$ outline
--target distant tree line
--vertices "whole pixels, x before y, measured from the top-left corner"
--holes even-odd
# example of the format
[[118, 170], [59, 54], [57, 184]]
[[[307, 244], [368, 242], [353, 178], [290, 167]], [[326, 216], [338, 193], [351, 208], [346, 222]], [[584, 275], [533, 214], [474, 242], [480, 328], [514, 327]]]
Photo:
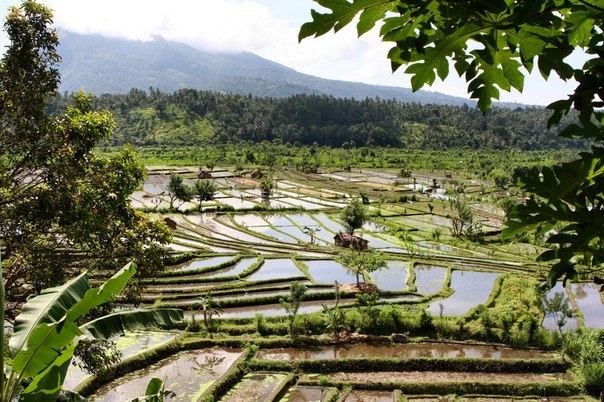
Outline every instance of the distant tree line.
[[[372, 146], [437, 150], [455, 148], [480, 149], [515, 149], [524, 150], [577, 148], [583, 145], [557, 136], [559, 129], [545, 130], [551, 112], [540, 107], [492, 108], [485, 116], [477, 109], [466, 106], [423, 105], [376, 98], [359, 100], [320, 95], [296, 95], [285, 98], [268, 98], [186, 89], [167, 94], [151, 87], [148, 91], [133, 89], [127, 94], [103, 95], [96, 99], [95, 107], [108, 109], [115, 116], [117, 128], [109, 141], [111, 145], [133, 144], [138, 146], [161, 145], [202, 145], [206, 143], [228, 143], [272, 141], [277, 140], [284, 144], [299, 145], [313, 145], [349, 148]], [[50, 113], [58, 113], [69, 102], [70, 94], [56, 95], [50, 106]]]

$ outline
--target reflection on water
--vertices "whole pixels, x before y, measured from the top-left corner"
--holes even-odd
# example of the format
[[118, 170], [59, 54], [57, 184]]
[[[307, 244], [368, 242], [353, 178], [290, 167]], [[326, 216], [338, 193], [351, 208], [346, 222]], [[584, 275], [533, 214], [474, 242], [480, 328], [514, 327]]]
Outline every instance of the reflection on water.
[[259, 350], [255, 356], [259, 359], [290, 361], [305, 359], [338, 359], [347, 358], [351, 359], [368, 358], [396, 358], [400, 359], [425, 358], [483, 358], [506, 359], [549, 359], [559, 357], [554, 354], [528, 349], [516, 349], [491, 345], [474, 345], [447, 343], [408, 343], [391, 345], [375, 344], [355, 344], [343, 346], [308, 348], [301, 349], [297, 348], [286, 348], [264, 349]]
[[371, 274], [371, 277], [374, 283], [380, 290], [387, 291], [399, 291], [406, 290], [407, 286], [406, 282], [407, 278], [407, 262], [399, 260], [391, 260], [387, 262], [387, 267], [378, 270]]
[[301, 402], [320, 401], [324, 395], [323, 391], [320, 387], [300, 386], [293, 386], [288, 392], [283, 401], [288, 402]]
[[234, 266], [223, 270], [213, 271], [209, 274], [203, 276], [209, 278], [218, 278], [228, 276], [234, 276], [239, 275], [242, 273], [253, 264], [257, 262], [257, 258], [243, 258]]
[[195, 396], [203, 386], [214, 382], [223, 375], [241, 355], [241, 350], [235, 349], [205, 349], [181, 352], [159, 362], [120, 378], [104, 386], [94, 395], [89, 399], [99, 402], [122, 402], [145, 394], [145, 390], [149, 381], [153, 376], [164, 380], [167, 389], [175, 391], [178, 396], [170, 401], [187, 401], [196, 400]]
[[291, 259], [286, 258], [284, 259], [266, 259], [260, 268], [245, 279], [249, 281], [258, 281], [262, 280], [296, 278], [304, 275]]
[[217, 266], [227, 262], [233, 259], [233, 256], [220, 256], [216, 257], [203, 259], [195, 259], [184, 264], [176, 266], [169, 271], [177, 272], [190, 271], [205, 268]]
[[440, 306], [444, 306], [444, 315], [449, 316], [460, 316], [466, 314], [470, 309], [486, 302], [493, 288], [496, 278], [500, 275], [499, 273], [487, 272], [461, 271], [456, 270], [451, 273], [451, 288], [454, 292], [451, 296], [445, 299], [434, 302], [429, 306], [430, 313], [434, 316], [440, 315]]
[[424, 295], [430, 295], [440, 291], [443, 287], [447, 272], [447, 268], [428, 265], [418, 264], [414, 266], [415, 272], [415, 282], [417, 293]]
[[352, 390], [346, 398], [344, 402], [392, 402], [394, 397], [392, 391], [376, 391], [360, 390]]
[[315, 283], [320, 284], [333, 284], [336, 280], [341, 284], [352, 283], [356, 283], [356, 276], [350, 269], [338, 262], [333, 260], [310, 260], [302, 262], [308, 267], [309, 274]]
[[574, 295], [575, 301], [579, 310], [583, 315], [585, 327], [603, 329], [604, 327], [604, 307], [599, 290], [600, 286], [593, 283], [572, 283], [570, 286], [571, 291]]
[[228, 392], [221, 400], [224, 402], [231, 402], [253, 401], [262, 402], [272, 400], [273, 395], [282, 382], [286, 379], [287, 375], [283, 373], [250, 373], [245, 375], [239, 384]]
[[[555, 286], [547, 292], [546, 298], [550, 299], [554, 297], [555, 293], [563, 293], [564, 297], [568, 299], [567, 289], [563, 286], [562, 282], [557, 282]], [[556, 323], [555, 317], [551, 315], [545, 315], [542, 325], [545, 328], [551, 330], [558, 330], [558, 326]], [[576, 319], [567, 319], [565, 324], [562, 328], [563, 331], [567, 331], [572, 329], [576, 329], [578, 325]]]

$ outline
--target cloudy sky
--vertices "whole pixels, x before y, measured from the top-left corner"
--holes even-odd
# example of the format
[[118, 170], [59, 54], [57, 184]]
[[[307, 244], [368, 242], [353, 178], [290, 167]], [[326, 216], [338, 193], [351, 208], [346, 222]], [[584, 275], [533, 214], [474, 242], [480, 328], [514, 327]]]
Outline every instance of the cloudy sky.
[[[317, 7], [313, 0], [38, 0], [54, 10], [55, 27], [80, 33], [91, 33], [138, 40], [152, 40], [154, 36], [186, 43], [202, 50], [222, 52], [249, 51], [292, 68], [300, 72], [326, 78], [394, 86], [409, 87], [409, 78], [400, 71], [392, 74], [386, 54], [390, 46], [381, 42], [376, 31], [370, 32], [358, 39], [353, 25], [335, 34], [330, 33], [316, 39], [308, 38], [298, 43], [297, 36], [300, 25], [310, 20], [310, 10]], [[501, 101], [543, 105], [564, 97], [573, 90], [574, 86], [551, 78], [547, 82], [535, 74], [525, 84], [524, 94], [502, 92]], [[465, 82], [453, 75], [444, 82], [437, 81], [433, 86], [424, 89], [468, 98]], [[0, 0], [0, 15], [3, 21], [8, 6], [21, 4], [19, 0]], [[2, 48], [8, 44], [3, 31], [0, 38]]]

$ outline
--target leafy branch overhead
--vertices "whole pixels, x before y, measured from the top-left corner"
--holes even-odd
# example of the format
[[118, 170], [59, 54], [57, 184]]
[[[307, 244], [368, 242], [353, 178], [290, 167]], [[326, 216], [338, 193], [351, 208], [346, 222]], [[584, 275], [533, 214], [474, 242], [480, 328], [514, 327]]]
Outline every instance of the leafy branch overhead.
[[[559, 278], [576, 279], [580, 273], [597, 282], [604, 282], [600, 277], [604, 266], [604, 149], [596, 144], [604, 140], [603, 120], [604, 92], [604, 8], [600, 2], [593, 0], [546, 0], [542, 1], [480, 0], [390, 0], [315, 0], [326, 12], [311, 11], [312, 20], [301, 27], [298, 39], [323, 35], [331, 30], [338, 31], [358, 17], [357, 30], [359, 35], [366, 33], [381, 21], [380, 35], [384, 41], [394, 43], [388, 54], [394, 71], [405, 64], [414, 91], [433, 83], [437, 76], [444, 81], [449, 76], [451, 64], [459, 76], [466, 80], [470, 96], [478, 100], [478, 106], [483, 113], [487, 113], [493, 99], [499, 99], [500, 89], [523, 91], [525, 75], [536, 67], [544, 79], [553, 74], [564, 80], [573, 79], [579, 84], [571, 95], [548, 106], [553, 112], [547, 124], [548, 128], [559, 123], [573, 108], [577, 112], [578, 122], [569, 125], [560, 132], [561, 137], [588, 140], [593, 144], [591, 151], [581, 153], [576, 160], [521, 177], [518, 184], [531, 194], [530, 198], [510, 211], [502, 238], [513, 239], [516, 235], [532, 230], [543, 236], [552, 248], [540, 255], [539, 260], [553, 263], [547, 282], [552, 286]], [[587, 60], [579, 69], [566, 60], [575, 50], [587, 55]]]
[[520, 66], [530, 73], [536, 65], [540, 73], [546, 78], [554, 73], [566, 81], [578, 73], [565, 59], [577, 48], [589, 49], [600, 35], [594, 24], [602, 15], [602, 9], [586, 1], [556, 0], [529, 2], [469, 0], [463, 1], [421, 0], [406, 1], [394, 0], [314, 0], [329, 12], [311, 11], [313, 21], [303, 24], [299, 33], [299, 40], [312, 36], [320, 36], [332, 30], [338, 31], [358, 17], [357, 30], [359, 36], [365, 34], [381, 21], [380, 35], [383, 41], [394, 43], [388, 54], [393, 71], [405, 65], [405, 73], [410, 74], [412, 87], [415, 91], [426, 85], [433, 84], [437, 75], [442, 81], [449, 75], [451, 63], [459, 75], [465, 78], [472, 98], [478, 99], [479, 107], [483, 112], [487, 111], [493, 99], [499, 99], [500, 89], [523, 91], [524, 75], [520, 70]]

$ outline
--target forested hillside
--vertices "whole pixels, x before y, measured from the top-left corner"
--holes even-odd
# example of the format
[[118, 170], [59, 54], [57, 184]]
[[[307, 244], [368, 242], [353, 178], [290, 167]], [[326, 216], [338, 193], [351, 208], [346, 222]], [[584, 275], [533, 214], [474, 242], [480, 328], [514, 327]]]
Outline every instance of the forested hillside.
[[[494, 108], [484, 115], [476, 109], [466, 106], [421, 105], [374, 98], [361, 101], [321, 95], [296, 95], [285, 98], [267, 98], [185, 89], [168, 94], [155, 89], [147, 91], [132, 89], [127, 95], [103, 95], [96, 100], [97, 107], [110, 109], [116, 119], [117, 129], [110, 140], [111, 146], [129, 143], [140, 146], [153, 145], [197, 145], [207, 143], [235, 143], [243, 141], [257, 142], [278, 140], [283, 143], [309, 145], [314, 143], [334, 147], [383, 146], [422, 149], [468, 148], [473, 149], [517, 149], [521, 150], [552, 149], [564, 147], [579, 147], [583, 144], [557, 137], [559, 129], [555, 127], [549, 131], [544, 128], [551, 112], [542, 108]], [[51, 112], [61, 109], [68, 99], [68, 95], [56, 96], [51, 106]]]

